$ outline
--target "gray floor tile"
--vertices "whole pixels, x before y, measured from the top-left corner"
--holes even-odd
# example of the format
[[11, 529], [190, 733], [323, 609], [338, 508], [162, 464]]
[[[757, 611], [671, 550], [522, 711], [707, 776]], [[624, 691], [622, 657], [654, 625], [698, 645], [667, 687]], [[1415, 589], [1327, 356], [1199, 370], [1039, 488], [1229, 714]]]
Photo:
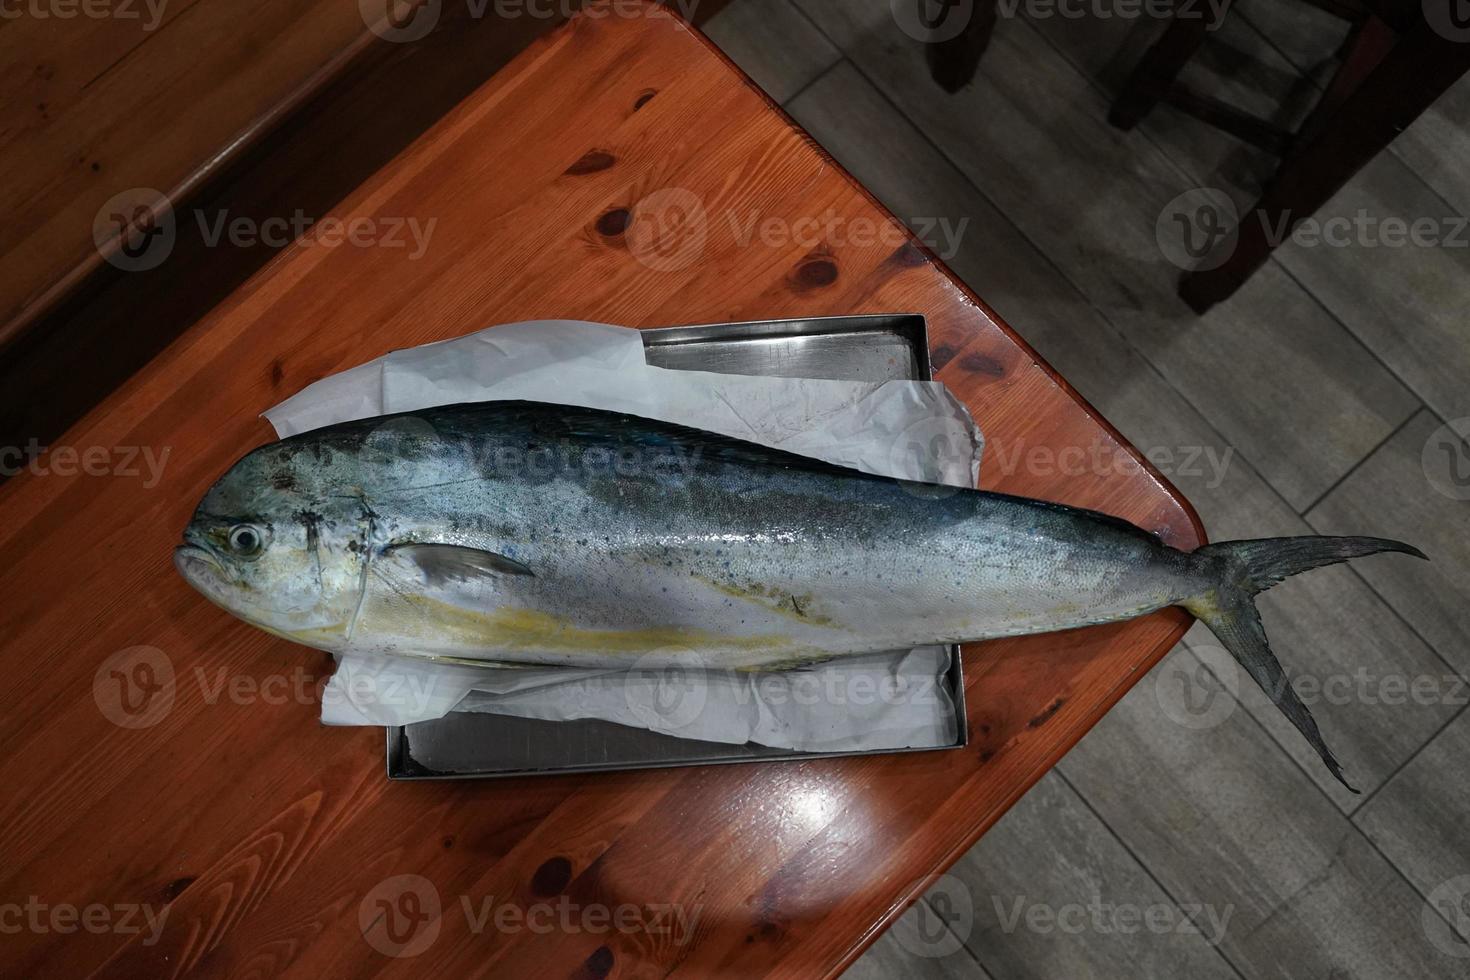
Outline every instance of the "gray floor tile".
[[1461, 215], [1470, 215], [1470, 175], [1464, 163], [1470, 157], [1470, 75], [1462, 78], [1392, 143], [1392, 152], [1401, 159]]
[[992, 974], [1007, 980], [1100, 977], [1162, 977], [1229, 978], [1238, 976], [1213, 945], [1230, 925], [1228, 916], [1215, 916], [1216, 909], [1181, 909], [1157, 884], [1055, 772], [1042, 779], [949, 873], [967, 886], [975, 923], [966, 942]]
[[1349, 24], [1344, 20], [1307, 3], [1269, 3], [1245, 5], [1231, 12], [1231, 18], [1243, 20], [1255, 27], [1282, 56], [1302, 72], [1325, 84], [1337, 67], [1336, 55], [1348, 36]]
[[784, 103], [839, 59], [840, 53], [811, 22], [787, 0], [738, 0], [715, 15], [703, 28], [705, 34], [748, 74], [778, 103]]
[[1466, 759], [1470, 757], [1470, 712], [1463, 712], [1353, 817], [1355, 821], [1424, 895], [1431, 895], [1452, 879], [1470, 876], [1470, 822], [1465, 819], [1470, 810], [1470, 781], [1452, 776], [1464, 773]]
[[1470, 536], [1470, 451], [1463, 442], [1449, 439], [1436, 417], [1422, 411], [1309, 512], [1306, 519], [1322, 533], [1368, 533], [1415, 542], [1430, 555], [1431, 562], [1362, 562], [1359, 571], [1442, 656], [1462, 672], [1470, 670]]
[[1212, 682], [1191, 653], [1178, 649], [1155, 670], [1161, 678], [1146, 678], [1061, 762], [1062, 773], [1178, 903], [1202, 903], [1232, 917], [1219, 949], [1245, 976], [1403, 978], [1457, 975], [1463, 963], [1431, 942], [1422, 924], [1424, 901], [1348, 819], [1308, 784], [1246, 712], [1228, 711], [1228, 692], [1216, 686], [1215, 714], [1183, 701], [1180, 686], [1167, 680], [1174, 671], [1190, 672], [1198, 685]]
[[1022, 336], [1050, 329], [1050, 324], [1068, 324], [1073, 329], [1107, 329], [1087, 302], [983, 195], [849, 63], [844, 62], [821, 78], [787, 106], [792, 115], [869, 190], [902, 219]]
[[[1264, 270], [1233, 300], [1199, 319], [1173, 295], [1179, 269], [1166, 261], [1155, 238], [1154, 217], [1191, 182], [1140, 134], [1120, 135], [1105, 125], [1105, 101], [1082, 77], [1057, 66], [1060, 57], [1024, 22], [1003, 22], [981, 68], [982, 79], [955, 97], [943, 96], [928, 82], [921, 51], [892, 39], [892, 27], [872, 35], [859, 32], [850, 56], [1080, 290], [1199, 409], [1293, 502], [1304, 505], [1324, 490], [1414, 408], [1413, 397], [1305, 293], [1279, 272]], [[1303, 420], [1299, 425], [1281, 426], [1282, 417]]]
[[[1442, 417], [1451, 418], [1470, 414], [1470, 334], [1465, 321], [1465, 289], [1470, 277], [1470, 226], [1393, 155], [1384, 153], [1363, 169], [1316, 216], [1320, 222], [1338, 221], [1338, 241], [1350, 222], [1362, 221], [1363, 237], [1350, 231], [1346, 247], [1333, 247], [1325, 235], [1290, 240], [1277, 249], [1277, 260]], [[1399, 244], [1381, 244], [1393, 221], [1409, 226], [1423, 221], [1423, 245], [1396, 234], [1386, 240]]]
[[[1336, 222], [1330, 235], [1300, 233], [1277, 250], [1277, 259], [1337, 319], [1420, 398], [1447, 417], [1470, 413], [1470, 390], [1462, 381], [1470, 372], [1470, 351], [1461, 313], [1463, 285], [1470, 272], [1470, 227], [1397, 155], [1386, 152], [1373, 161], [1313, 217], [1317, 225]], [[1294, 130], [1320, 94], [1245, 18], [1231, 17], [1191, 63], [1193, 87]], [[1169, 157], [1203, 184], [1227, 191], [1242, 212], [1256, 200], [1262, 182], [1275, 168], [1277, 159], [1164, 105], [1147, 117], [1142, 129]], [[1111, 95], [1133, 66], [1119, 66], [1113, 52], [1134, 50], [1147, 32], [1120, 21], [1050, 19], [1037, 25], [1068, 58]], [[1443, 127], [1425, 132], [1449, 131], [1459, 145], [1438, 147], [1462, 172], [1470, 141], [1460, 130]], [[1422, 240], [1435, 245], [1419, 245], [1390, 227], [1397, 222], [1410, 227], [1416, 220], [1425, 222]], [[1445, 112], [1453, 111], [1459, 88], [1440, 103]]]

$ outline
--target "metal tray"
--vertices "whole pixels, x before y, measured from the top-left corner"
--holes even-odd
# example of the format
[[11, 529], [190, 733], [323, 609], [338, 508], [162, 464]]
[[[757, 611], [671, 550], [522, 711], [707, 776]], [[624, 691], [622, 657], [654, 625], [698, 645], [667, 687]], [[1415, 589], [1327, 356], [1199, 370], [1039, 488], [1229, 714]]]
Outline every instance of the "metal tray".
[[[432, 769], [413, 759], [407, 727], [387, 728], [387, 773], [390, 779], [486, 778], [581, 771], [605, 771], [722, 763], [818, 758], [957, 748], [966, 744], [967, 732], [961, 660], [958, 647], [951, 649], [951, 666], [943, 682], [955, 706], [958, 735], [953, 745], [865, 752], [803, 752], [749, 744], [740, 746], [683, 739], [597, 720], [549, 721], [462, 711], [409, 727], [438, 741], [464, 747], [464, 756], [452, 772]], [[667, 368], [737, 374], [872, 381], [926, 380], [931, 376], [925, 320], [921, 315], [906, 314], [775, 320], [642, 330], [648, 363]]]

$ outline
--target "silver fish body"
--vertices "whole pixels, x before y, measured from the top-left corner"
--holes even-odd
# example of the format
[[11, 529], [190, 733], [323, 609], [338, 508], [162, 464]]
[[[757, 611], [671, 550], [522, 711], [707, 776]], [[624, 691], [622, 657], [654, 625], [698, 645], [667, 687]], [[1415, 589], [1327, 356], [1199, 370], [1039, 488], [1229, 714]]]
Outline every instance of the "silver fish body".
[[[1170, 605], [1184, 605], [1206, 620], [1260, 682], [1281, 674], [1261, 635], [1249, 596], [1290, 573], [1345, 558], [1408, 546], [1366, 538], [1306, 538], [1213, 545], [1188, 555], [1118, 518], [1066, 506], [987, 492], [907, 484], [680, 426], [606, 412], [526, 402], [489, 402], [334, 425], [260, 448], [237, 463], [204, 497], [175, 556], [179, 569], [204, 595], [257, 626], [320, 649], [474, 661], [587, 666], [674, 663], [740, 668], [791, 666], [856, 653], [1050, 631], [1129, 618]], [[1306, 710], [1287, 687], [1271, 694], [1335, 768]]]

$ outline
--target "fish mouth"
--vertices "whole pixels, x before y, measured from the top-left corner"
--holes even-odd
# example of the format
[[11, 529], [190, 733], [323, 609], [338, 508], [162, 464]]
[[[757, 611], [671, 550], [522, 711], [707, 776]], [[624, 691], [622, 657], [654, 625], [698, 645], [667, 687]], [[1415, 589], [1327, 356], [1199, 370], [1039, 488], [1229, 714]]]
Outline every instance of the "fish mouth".
[[225, 570], [216, 557], [206, 549], [196, 545], [184, 544], [175, 548], [173, 558], [176, 570], [189, 582], [196, 583], [205, 578], [224, 578]]

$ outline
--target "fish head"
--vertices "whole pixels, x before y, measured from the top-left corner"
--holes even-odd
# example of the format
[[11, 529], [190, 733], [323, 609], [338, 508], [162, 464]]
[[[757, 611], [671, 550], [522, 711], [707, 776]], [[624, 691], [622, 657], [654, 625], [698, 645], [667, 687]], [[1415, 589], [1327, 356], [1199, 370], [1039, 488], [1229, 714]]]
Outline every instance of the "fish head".
[[362, 588], [372, 529], [372, 512], [361, 494], [352, 492], [356, 482], [354, 455], [321, 442], [296, 439], [263, 446], [240, 460], [204, 495], [173, 554], [176, 569], [197, 591], [233, 615], [273, 634], [321, 649], [340, 652], [347, 645]]

